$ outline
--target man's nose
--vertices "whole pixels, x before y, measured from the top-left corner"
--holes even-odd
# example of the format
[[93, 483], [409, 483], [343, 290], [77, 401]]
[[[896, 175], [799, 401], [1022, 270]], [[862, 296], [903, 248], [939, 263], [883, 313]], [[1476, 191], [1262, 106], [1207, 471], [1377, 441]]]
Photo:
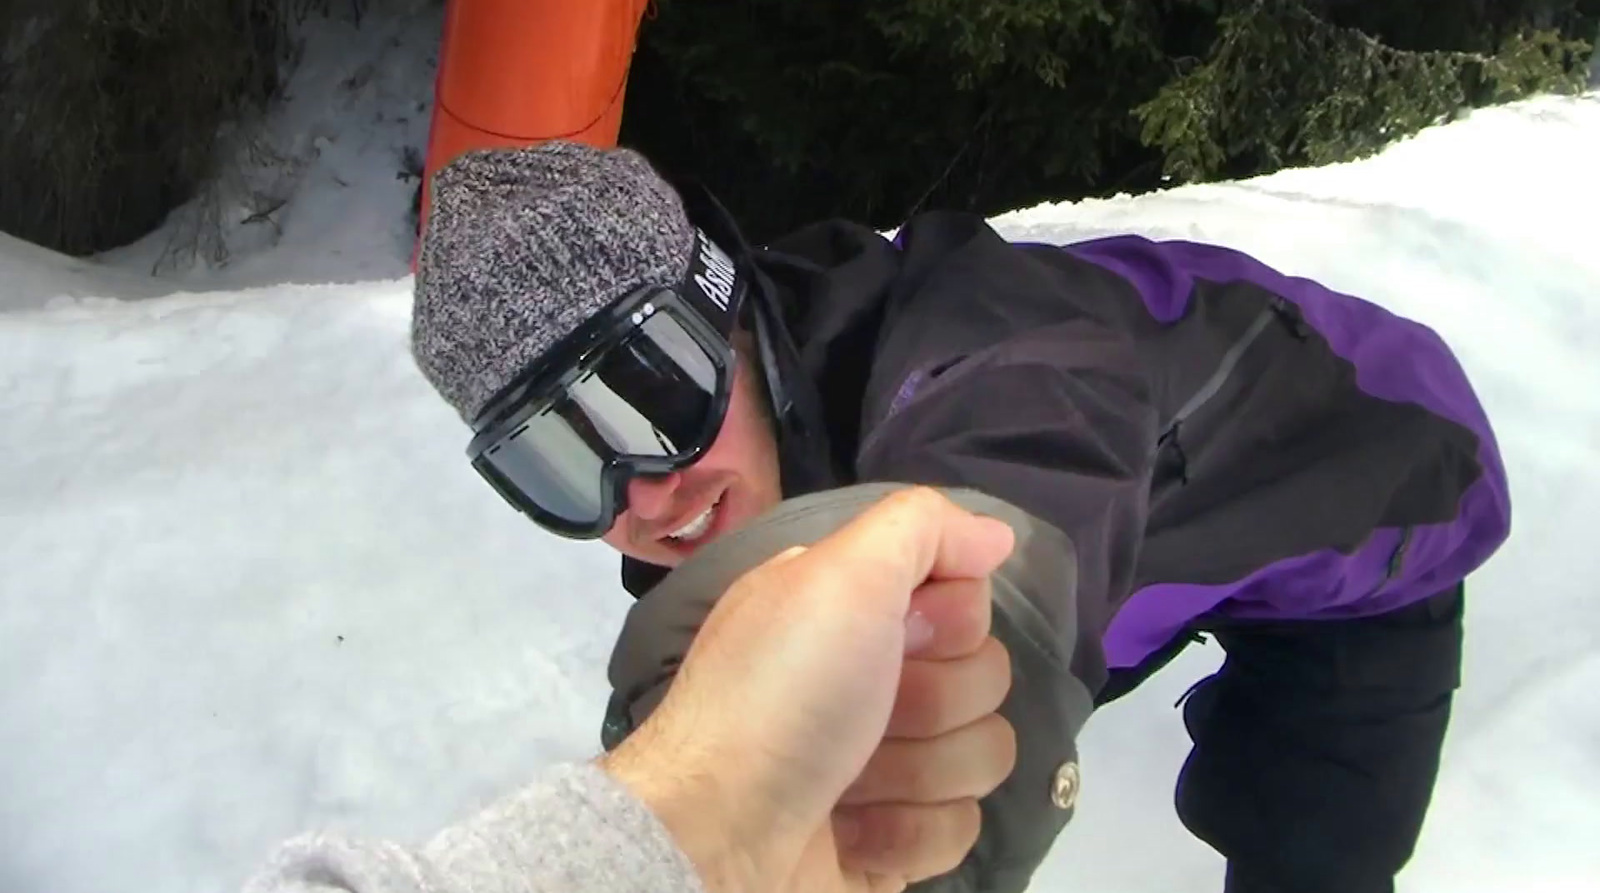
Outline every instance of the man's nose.
[[628, 508], [640, 519], [646, 521], [656, 521], [665, 516], [671, 509], [674, 495], [681, 481], [681, 475], [676, 472], [667, 475], [657, 476], [637, 476], [630, 480], [627, 486]]

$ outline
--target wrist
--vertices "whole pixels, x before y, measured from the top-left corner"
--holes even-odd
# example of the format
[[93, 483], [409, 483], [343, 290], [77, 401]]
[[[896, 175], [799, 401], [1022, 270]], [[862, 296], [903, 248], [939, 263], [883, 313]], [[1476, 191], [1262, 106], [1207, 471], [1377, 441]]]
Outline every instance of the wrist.
[[738, 798], [725, 795], [724, 781], [712, 775], [713, 761], [693, 758], [688, 750], [645, 741], [648, 736], [636, 733], [598, 761], [601, 768], [650, 810], [694, 868], [708, 893], [754, 893], [771, 880], [771, 868], [762, 854], [771, 847], [761, 840], [766, 828], [760, 822], [739, 814]]

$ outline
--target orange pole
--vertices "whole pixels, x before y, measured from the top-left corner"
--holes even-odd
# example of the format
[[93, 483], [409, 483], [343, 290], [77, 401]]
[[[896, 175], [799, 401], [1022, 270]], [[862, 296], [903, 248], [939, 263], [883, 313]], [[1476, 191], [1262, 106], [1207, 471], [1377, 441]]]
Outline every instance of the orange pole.
[[477, 148], [526, 146], [553, 139], [566, 139], [603, 147], [615, 146], [620, 128], [627, 77], [641, 19], [649, 0], [449, 0], [443, 31], [423, 185], [421, 219], [426, 226], [433, 173], [461, 154]]

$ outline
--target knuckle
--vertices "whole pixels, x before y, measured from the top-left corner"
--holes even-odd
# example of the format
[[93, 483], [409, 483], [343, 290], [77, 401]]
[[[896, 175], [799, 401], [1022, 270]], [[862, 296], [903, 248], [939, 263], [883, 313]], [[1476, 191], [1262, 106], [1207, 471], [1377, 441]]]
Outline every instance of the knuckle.
[[1001, 785], [1015, 769], [1018, 756], [1018, 736], [1014, 727], [1006, 718], [998, 714], [992, 714], [981, 721], [985, 741], [987, 758], [982, 764], [992, 769], [991, 774], [982, 780], [981, 796], [986, 796]]
[[1002, 665], [1009, 673], [1010, 661], [1010, 651], [997, 636], [991, 635], [985, 639], [981, 649], [984, 659]]
[[939, 509], [946, 498], [934, 487], [923, 484], [917, 484], [906, 487], [895, 494], [906, 508], [910, 510], [930, 511]]
[[918, 661], [908, 661], [903, 668], [900, 688], [894, 710], [894, 732], [901, 737], [923, 738], [935, 734], [943, 728], [949, 709], [944, 688], [948, 687], [941, 684], [941, 666]]
[[808, 563], [794, 561], [806, 552], [805, 547], [795, 546], [770, 556], [739, 576], [729, 588], [730, 592], [737, 588], [741, 590], [760, 589], [794, 583], [798, 579], [803, 576]]
[[1013, 671], [1010, 652], [998, 638], [991, 636], [984, 643], [980, 652], [994, 676], [995, 681], [1001, 692], [1002, 700], [1013, 685]]
[[938, 769], [937, 755], [927, 745], [919, 746], [920, 742], [914, 742], [901, 749], [901, 759], [897, 761], [897, 777], [895, 781], [903, 799], [918, 801], [936, 793], [941, 773]]
[[879, 503], [888, 514], [904, 521], [921, 523], [933, 518], [940, 517], [950, 503], [943, 493], [933, 487], [919, 484], [905, 487], [894, 491]]
[[928, 838], [924, 811], [910, 808], [889, 812], [890, 819], [886, 824], [886, 848], [902, 858], [912, 858], [922, 847]]
[[913, 806], [896, 804], [862, 808], [859, 813], [863, 834], [853, 853], [855, 857], [883, 868], [893, 867], [902, 871], [918, 859], [918, 842], [922, 839], [921, 820], [925, 818]]
[[968, 798], [933, 806], [896, 805], [865, 809], [862, 814], [864, 834], [861, 843], [851, 855], [853, 860], [870, 865], [883, 872], [898, 875], [913, 883], [946, 873], [959, 866], [978, 839], [981, 825], [981, 813], [976, 798]]
[[998, 714], [994, 714], [994, 723], [1008, 772], [1015, 767], [1019, 750], [1019, 735], [1014, 725], [1005, 716]]
[[975, 615], [986, 609], [991, 596], [989, 577], [977, 577], [950, 581], [953, 596], [965, 610]]
[[948, 873], [960, 866], [977, 841], [981, 826], [981, 813], [976, 799], [966, 799], [946, 804], [924, 816], [919, 838], [922, 842], [915, 879], [920, 880]]
[[953, 817], [953, 832], [952, 837], [955, 844], [953, 848], [957, 855], [949, 867], [952, 868], [959, 863], [977, 842], [981, 831], [982, 816], [978, 800], [973, 798], [960, 801], [950, 806]]
[[924, 742], [887, 742], [864, 770], [862, 788], [876, 797], [901, 802], [917, 802], [934, 792], [940, 774]]
[[974, 603], [985, 611], [989, 610], [993, 600], [993, 578], [988, 574], [971, 581], [975, 589]]
[[997, 639], [990, 637], [973, 656], [944, 661], [909, 660], [903, 665], [900, 683], [890, 724], [890, 737], [926, 738], [952, 731], [1000, 708], [1012, 687], [1012, 671], [1009, 653]]

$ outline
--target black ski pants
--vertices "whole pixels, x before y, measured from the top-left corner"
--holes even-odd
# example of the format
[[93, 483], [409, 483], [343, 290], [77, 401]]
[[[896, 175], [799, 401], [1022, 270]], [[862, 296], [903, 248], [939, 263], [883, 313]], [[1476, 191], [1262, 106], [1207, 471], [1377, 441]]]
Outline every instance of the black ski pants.
[[[1221, 670], [1198, 683], [1183, 700], [1183, 717], [1194, 745], [1177, 781], [1176, 808], [1185, 826], [1228, 859], [1227, 893], [1393, 893], [1395, 875], [1411, 857], [1431, 799], [1453, 695], [1460, 682], [1463, 590], [1460, 585], [1416, 604], [1376, 617], [1338, 621], [1202, 624], [1227, 652]], [[1106, 703], [1137, 684], [1136, 678], [1115, 674], [1100, 700]], [[1133, 673], [1140, 679], [1177, 654], [1184, 640]]]

